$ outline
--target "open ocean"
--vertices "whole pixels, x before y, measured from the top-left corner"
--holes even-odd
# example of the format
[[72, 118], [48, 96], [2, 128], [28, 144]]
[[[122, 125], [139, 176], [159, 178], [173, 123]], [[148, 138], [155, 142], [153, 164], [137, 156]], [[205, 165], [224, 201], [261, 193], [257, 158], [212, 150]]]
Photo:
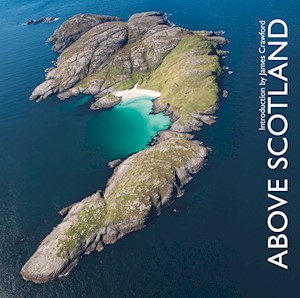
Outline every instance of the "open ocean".
[[[248, 1], [200, 0], [177, 1], [153, 0], [45, 1], [0, 0], [0, 233], [0, 297], [73, 297], [145, 297], [256, 298], [299, 297], [300, 283], [300, 212], [298, 172], [300, 161], [299, 115], [300, 107], [299, 77], [300, 63], [300, 2], [296, 0], [285, 1], [257, 0]], [[108, 111], [97, 112], [89, 110], [89, 97], [73, 98], [62, 103], [54, 96], [38, 104], [28, 101], [31, 91], [44, 79], [44, 70], [57, 58], [45, 41], [62, 22], [77, 13], [90, 13], [115, 15], [127, 20], [132, 13], [154, 10], [165, 11], [176, 25], [195, 30], [223, 30], [231, 43], [225, 47], [231, 54], [225, 61], [235, 72], [224, 79], [223, 85], [229, 92], [229, 98], [221, 101], [217, 123], [197, 133], [197, 138], [213, 149], [206, 167], [198, 173], [186, 188], [186, 193], [141, 231], [128, 235], [114, 245], [106, 246], [103, 252], [84, 257], [67, 277], [40, 285], [23, 281], [18, 272], [42, 240], [62, 219], [58, 213], [60, 209], [87, 196], [104, 187], [112, 172], [107, 166], [108, 161], [131, 154], [144, 148], [156, 131], [168, 127], [168, 117], [147, 115], [152, 103], [146, 98], [141, 102], [132, 102]], [[259, 19], [268, 20], [282, 17], [289, 25], [289, 44], [288, 48], [290, 89], [288, 116], [290, 126], [288, 134], [290, 145], [288, 156], [290, 164], [286, 174], [290, 180], [289, 203], [284, 209], [289, 217], [288, 235], [290, 240], [287, 261], [290, 266], [288, 272], [277, 268], [266, 261], [270, 253], [265, 246], [269, 232], [266, 225], [268, 200], [266, 196], [266, 183], [269, 173], [266, 166], [267, 153], [266, 144], [267, 134], [258, 131], [259, 123], [258, 77], [259, 67]], [[51, 24], [23, 25], [27, 20], [47, 16], [59, 17], [60, 21]], [[172, 208], [178, 209], [180, 213], [173, 213]]]

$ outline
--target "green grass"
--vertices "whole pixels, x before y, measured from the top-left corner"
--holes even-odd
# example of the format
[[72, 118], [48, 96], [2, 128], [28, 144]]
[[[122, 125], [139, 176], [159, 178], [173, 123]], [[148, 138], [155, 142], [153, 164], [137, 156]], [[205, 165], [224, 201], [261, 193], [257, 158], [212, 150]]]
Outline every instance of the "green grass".
[[127, 80], [121, 81], [123, 82], [118, 83], [115, 89], [119, 91], [121, 90], [125, 90], [133, 88], [136, 83], [140, 84], [144, 83], [142, 82], [151, 74], [148, 72], [141, 72], [135, 71], [131, 74], [131, 78]]
[[140, 87], [156, 90], [163, 94], [160, 99], [162, 103], [171, 105], [172, 109], [179, 113], [185, 119], [190, 117], [189, 112], [202, 112], [212, 106], [217, 102], [219, 89], [218, 87], [217, 78], [221, 73], [219, 58], [215, 53], [214, 47], [209, 41], [198, 36], [184, 37], [177, 46], [163, 61], [161, 65], [153, 72], [151, 76], [142, 83]]
[[89, 75], [82, 80], [77, 84], [77, 88], [78, 87], [88, 88], [92, 81], [97, 80], [105, 80], [107, 74], [104, 72], [96, 72], [95, 74]]
[[77, 219], [76, 223], [71, 226], [66, 232], [63, 238], [59, 240], [58, 245], [58, 255], [64, 258], [67, 258], [71, 252], [75, 250], [84, 245], [84, 243], [89, 236], [99, 228], [104, 227], [106, 218], [107, 216], [105, 208], [96, 208], [92, 207], [87, 204], [83, 209], [79, 211], [77, 215]]

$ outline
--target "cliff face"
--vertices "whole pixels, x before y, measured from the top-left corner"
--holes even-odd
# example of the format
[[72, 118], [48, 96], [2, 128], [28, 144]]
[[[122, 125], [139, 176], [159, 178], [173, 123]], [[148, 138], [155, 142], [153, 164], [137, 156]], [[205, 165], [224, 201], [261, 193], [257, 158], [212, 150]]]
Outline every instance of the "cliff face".
[[66, 22], [50, 37], [49, 42], [54, 43], [53, 50], [60, 52], [56, 67], [47, 74], [44, 82], [33, 91], [31, 98], [40, 101], [55, 93], [62, 99], [81, 93], [93, 94], [97, 101], [90, 106], [93, 110], [112, 107], [120, 102], [121, 98], [114, 96], [111, 91], [121, 90], [133, 87], [137, 82], [140, 86], [162, 92], [161, 97], [154, 100], [153, 113], [163, 112], [171, 117], [173, 123], [170, 130], [159, 133], [153, 146], [131, 156], [118, 165], [108, 183], [104, 194], [96, 193], [64, 210], [65, 218], [41, 243], [37, 250], [20, 271], [24, 279], [39, 283], [48, 281], [71, 269], [81, 255], [95, 249], [102, 250], [105, 244], [112, 244], [126, 234], [142, 228], [152, 216], [160, 213], [163, 206], [169, 203], [174, 195], [183, 196], [182, 186], [191, 181], [191, 174], [198, 172], [205, 162], [208, 151], [200, 142], [192, 140], [194, 136], [186, 133], [198, 129], [204, 124], [212, 124], [216, 118], [210, 114], [215, 111], [219, 93], [218, 78], [221, 74], [220, 58], [226, 54], [218, 48], [227, 41], [222, 37], [208, 31], [194, 31], [173, 27], [161, 12], [147, 12], [133, 15], [126, 23], [117, 17], [90, 15], [76, 15]]

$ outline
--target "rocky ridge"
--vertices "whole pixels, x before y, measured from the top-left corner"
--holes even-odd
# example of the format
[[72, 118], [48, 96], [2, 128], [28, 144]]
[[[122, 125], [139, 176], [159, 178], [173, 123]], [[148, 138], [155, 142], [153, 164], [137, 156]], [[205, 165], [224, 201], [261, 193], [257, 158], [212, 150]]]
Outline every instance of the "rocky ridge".
[[126, 234], [143, 228], [149, 219], [156, 215], [160, 214], [162, 208], [170, 202], [175, 190], [178, 194], [183, 186], [191, 180], [191, 174], [195, 173], [204, 165], [208, 151], [197, 141], [190, 141], [180, 137], [172, 137], [154, 146], [133, 155], [116, 167], [113, 174], [109, 180], [103, 196], [98, 192], [71, 206], [68, 210], [64, 210], [63, 214], [67, 214], [64, 219], [41, 243], [37, 250], [20, 271], [24, 279], [40, 283], [48, 281], [70, 270], [82, 254], [87, 254], [96, 249], [100, 252], [106, 244], [113, 244]]

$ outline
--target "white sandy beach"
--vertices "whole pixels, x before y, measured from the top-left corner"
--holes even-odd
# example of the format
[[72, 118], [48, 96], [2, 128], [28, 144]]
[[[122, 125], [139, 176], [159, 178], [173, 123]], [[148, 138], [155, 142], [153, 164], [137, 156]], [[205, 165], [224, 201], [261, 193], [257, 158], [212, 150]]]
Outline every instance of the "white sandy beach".
[[113, 92], [113, 96], [114, 95], [118, 97], [122, 97], [122, 100], [131, 99], [141, 96], [149, 96], [154, 98], [155, 99], [161, 96], [161, 93], [156, 91], [145, 89], [138, 89], [137, 84], [131, 89]]

